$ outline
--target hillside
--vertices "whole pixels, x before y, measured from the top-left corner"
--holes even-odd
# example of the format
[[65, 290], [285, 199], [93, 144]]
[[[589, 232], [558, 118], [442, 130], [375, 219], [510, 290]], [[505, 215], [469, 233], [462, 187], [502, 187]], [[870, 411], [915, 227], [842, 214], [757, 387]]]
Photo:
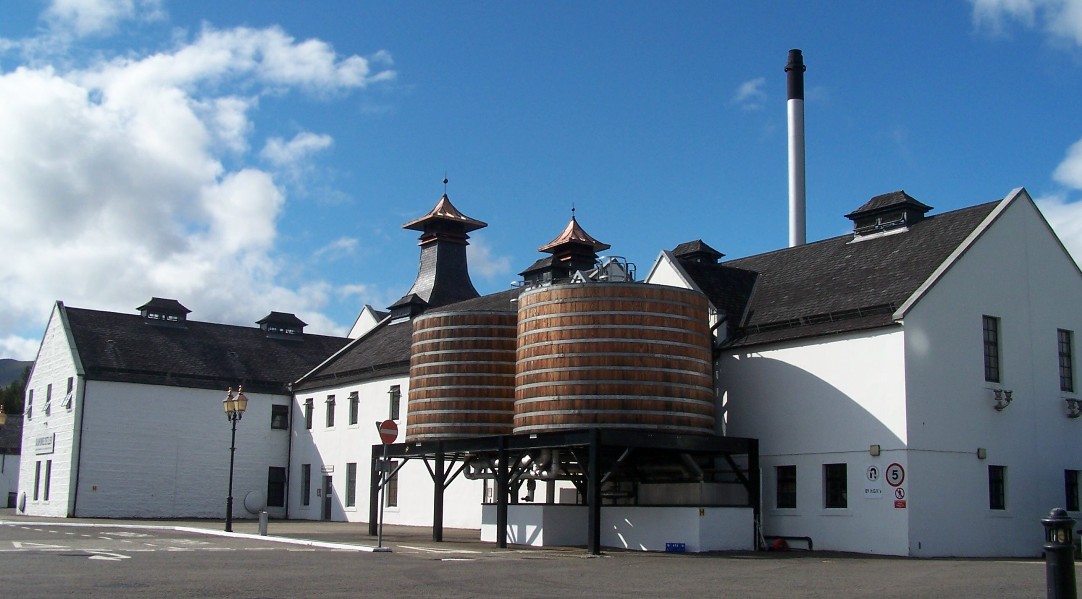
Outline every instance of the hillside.
[[21, 361], [10, 359], [0, 359], [0, 387], [6, 386], [11, 382], [18, 379], [22, 374], [25, 368], [31, 365], [32, 361]]

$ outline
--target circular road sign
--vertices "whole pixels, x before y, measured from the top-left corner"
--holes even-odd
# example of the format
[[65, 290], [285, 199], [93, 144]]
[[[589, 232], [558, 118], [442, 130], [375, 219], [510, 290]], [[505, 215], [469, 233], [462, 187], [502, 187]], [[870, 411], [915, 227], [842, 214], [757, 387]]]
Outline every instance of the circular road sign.
[[905, 472], [902, 466], [897, 463], [892, 463], [887, 468], [885, 472], [885, 478], [888, 484], [893, 487], [897, 487], [901, 486], [905, 478]]
[[393, 444], [397, 439], [399, 430], [397, 424], [392, 420], [385, 420], [377, 425], [378, 431], [381, 439], [384, 444]]

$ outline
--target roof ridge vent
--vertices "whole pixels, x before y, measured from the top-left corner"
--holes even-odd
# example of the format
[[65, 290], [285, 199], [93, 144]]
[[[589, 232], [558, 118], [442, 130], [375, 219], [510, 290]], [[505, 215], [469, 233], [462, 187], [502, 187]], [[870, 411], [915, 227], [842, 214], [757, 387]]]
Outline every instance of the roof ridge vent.
[[875, 196], [859, 208], [844, 216], [854, 222], [854, 236], [858, 238], [893, 231], [901, 232], [923, 219], [928, 211], [932, 210], [931, 206], [926, 205], [904, 192], [903, 190]]
[[146, 323], [163, 326], [185, 327], [186, 317], [191, 311], [174, 299], [152, 297], [150, 301], [137, 308]]
[[272, 311], [266, 317], [256, 322], [269, 338], [300, 340], [303, 336], [303, 329], [308, 324], [301, 320], [294, 313], [289, 313]]

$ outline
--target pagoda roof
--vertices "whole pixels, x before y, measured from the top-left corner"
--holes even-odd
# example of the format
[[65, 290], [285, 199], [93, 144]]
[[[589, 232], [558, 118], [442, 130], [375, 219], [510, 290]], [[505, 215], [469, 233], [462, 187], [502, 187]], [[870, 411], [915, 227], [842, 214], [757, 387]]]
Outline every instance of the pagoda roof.
[[602, 251], [610, 248], [610, 245], [601, 242], [591, 236], [578, 224], [576, 219], [573, 215], [571, 220], [559, 236], [547, 244], [538, 248], [538, 250], [543, 252], [554, 253], [562, 246], [573, 244], [578, 244], [590, 246], [594, 252]]
[[404, 224], [403, 228], [424, 232], [429, 228], [431, 223], [439, 221], [461, 225], [464, 233], [486, 227], [488, 223], [466, 216], [455, 207], [445, 193], [433, 209], [424, 216]]

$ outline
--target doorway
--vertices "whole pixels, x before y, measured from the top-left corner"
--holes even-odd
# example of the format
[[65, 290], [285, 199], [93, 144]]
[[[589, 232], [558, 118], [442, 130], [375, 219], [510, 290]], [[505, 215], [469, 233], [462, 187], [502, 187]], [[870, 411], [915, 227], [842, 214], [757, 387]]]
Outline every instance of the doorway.
[[326, 475], [323, 478], [323, 503], [321, 520], [330, 522], [332, 513], [332, 499], [333, 495], [332, 476]]

